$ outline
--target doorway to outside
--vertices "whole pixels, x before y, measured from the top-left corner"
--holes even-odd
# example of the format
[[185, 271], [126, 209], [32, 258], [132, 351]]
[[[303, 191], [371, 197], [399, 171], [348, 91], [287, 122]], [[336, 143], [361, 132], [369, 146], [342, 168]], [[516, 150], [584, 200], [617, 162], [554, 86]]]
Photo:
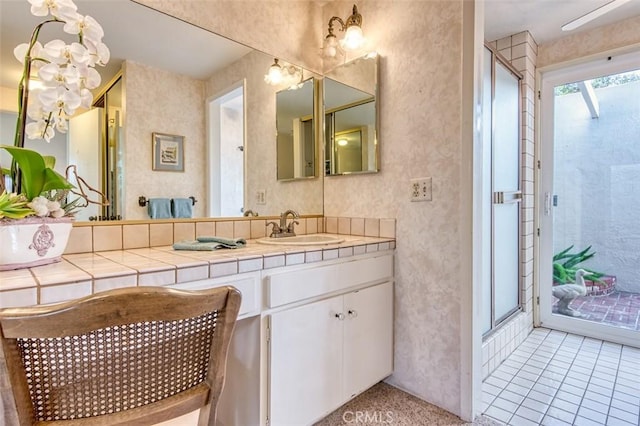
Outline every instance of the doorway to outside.
[[539, 211], [540, 247], [540, 319], [543, 326], [640, 347], [640, 51], [628, 54], [608, 57], [588, 63], [542, 73], [541, 88], [541, 121]]
[[207, 100], [208, 122], [208, 188], [207, 211], [209, 217], [240, 216], [244, 210], [244, 190], [245, 111], [244, 88], [245, 82], [241, 81], [222, 93]]

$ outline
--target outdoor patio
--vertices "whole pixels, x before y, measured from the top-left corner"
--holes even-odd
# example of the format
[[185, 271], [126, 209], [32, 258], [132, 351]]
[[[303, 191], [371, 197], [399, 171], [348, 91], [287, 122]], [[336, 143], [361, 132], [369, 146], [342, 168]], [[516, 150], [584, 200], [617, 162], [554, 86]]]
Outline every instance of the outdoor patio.
[[[581, 313], [581, 319], [625, 328], [633, 330], [640, 331], [640, 294], [636, 293], [624, 292], [615, 290], [609, 295], [577, 297], [569, 306], [573, 309]], [[553, 314], [557, 313], [556, 310], [557, 298], [553, 305]]]

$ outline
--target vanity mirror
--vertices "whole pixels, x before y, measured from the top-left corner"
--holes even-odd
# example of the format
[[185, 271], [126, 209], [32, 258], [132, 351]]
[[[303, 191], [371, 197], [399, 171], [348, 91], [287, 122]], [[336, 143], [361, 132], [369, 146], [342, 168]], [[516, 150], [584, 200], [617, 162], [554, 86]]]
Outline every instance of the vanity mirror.
[[276, 95], [277, 158], [277, 180], [305, 179], [316, 176], [316, 165], [317, 151], [315, 141], [315, 127], [314, 112], [316, 79], [310, 78], [294, 88], [279, 91]]
[[358, 173], [375, 173], [379, 170], [378, 121], [378, 55], [370, 54], [344, 64], [327, 73], [323, 81], [325, 126], [325, 175], [342, 175]]
[[[76, 0], [79, 10], [96, 18], [105, 29], [104, 41], [111, 50], [110, 67], [101, 82], [106, 85], [121, 68], [123, 99], [115, 121], [112, 113], [106, 117], [107, 124], [119, 126], [119, 145], [111, 147], [113, 171], [111, 178], [100, 178], [97, 187], [120, 187], [120, 210], [110, 213], [126, 219], [148, 219], [147, 209], [138, 205], [138, 198], [185, 198], [193, 196], [197, 201], [193, 210], [194, 217], [239, 216], [249, 209], [262, 215], [276, 215], [291, 207], [303, 214], [322, 214], [322, 178], [284, 184], [278, 181], [276, 168], [275, 119], [276, 92], [283, 88], [266, 85], [264, 75], [274, 57], [255, 50], [129, 0]], [[38, 22], [29, 12], [29, 2], [25, 1], [0, 1], [0, 50], [2, 65], [0, 79], [0, 113], [9, 115], [16, 98], [17, 76], [5, 77], [14, 61], [19, 72], [19, 64], [13, 57], [13, 48], [28, 39], [34, 24]], [[175, 135], [183, 140], [184, 171], [153, 170], [152, 133]], [[39, 145], [36, 149], [53, 154], [60, 160], [57, 169], [65, 170], [60, 159], [71, 155], [65, 137], [54, 146], [43, 141], [30, 141]], [[233, 145], [217, 149], [213, 141], [216, 133], [222, 141], [232, 141]], [[1, 121], [3, 136], [13, 119], [3, 117]], [[95, 152], [103, 150], [105, 146], [91, 145], [82, 149]], [[230, 102], [228, 94], [240, 89], [240, 95]], [[230, 208], [215, 208], [230, 198]], [[232, 128], [224, 127], [231, 122], [241, 123]], [[44, 33], [42, 39], [46, 41], [60, 36], [49, 37]], [[216, 122], [223, 124], [217, 130], [211, 126]], [[96, 176], [110, 175], [102, 169]], [[229, 164], [239, 165], [231, 171]], [[314, 76], [305, 70], [305, 77]], [[106, 167], [95, 164], [96, 169]]]

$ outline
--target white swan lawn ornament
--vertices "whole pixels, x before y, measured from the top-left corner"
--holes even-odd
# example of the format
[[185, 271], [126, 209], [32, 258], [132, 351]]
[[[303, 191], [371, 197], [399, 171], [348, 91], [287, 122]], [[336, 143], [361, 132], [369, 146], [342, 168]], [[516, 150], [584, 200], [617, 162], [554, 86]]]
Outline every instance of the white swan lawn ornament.
[[569, 316], [578, 317], [582, 315], [568, 306], [576, 298], [580, 296], [586, 296], [587, 292], [584, 276], [589, 274], [589, 272], [583, 269], [577, 269], [575, 276], [575, 284], [569, 284], [559, 285], [552, 288], [552, 292], [553, 296], [559, 299], [557, 306], [558, 308], [558, 313]]

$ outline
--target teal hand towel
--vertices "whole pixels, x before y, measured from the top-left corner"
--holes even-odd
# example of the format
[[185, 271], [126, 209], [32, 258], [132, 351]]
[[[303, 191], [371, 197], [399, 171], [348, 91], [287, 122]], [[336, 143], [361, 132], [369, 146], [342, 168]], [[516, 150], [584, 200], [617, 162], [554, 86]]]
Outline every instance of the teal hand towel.
[[148, 200], [148, 214], [151, 219], [159, 219], [172, 218], [171, 207], [171, 203], [170, 199], [164, 198], [152, 198]]
[[234, 239], [214, 236], [201, 236], [197, 237], [197, 241], [203, 243], [217, 243], [229, 248], [235, 248], [242, 247], [246, 245], [246, 240], [242, 238], [238, 238]]
[[174, 218], [192, 218], [192, 211], [193, 203], [191, 199], [187, 198], [175, 198], [171, 200], [171, 206], [172, 214]]

